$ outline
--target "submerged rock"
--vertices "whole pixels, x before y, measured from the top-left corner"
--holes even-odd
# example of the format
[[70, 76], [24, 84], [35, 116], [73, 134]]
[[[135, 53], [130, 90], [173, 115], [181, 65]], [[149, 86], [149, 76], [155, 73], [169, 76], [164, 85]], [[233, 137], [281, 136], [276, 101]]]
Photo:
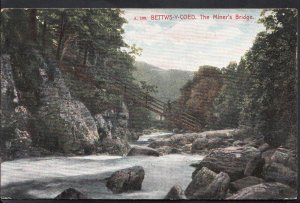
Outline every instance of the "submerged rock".
[[114, 172], [110, 177], [107, 182], [106, 187], [110, 189], [113, 193], [120, 193], [124, 192], [137, 190], [141, 190], [142, 186], [142, 181], [143, 183], [145, 173], [143, 167], [139, 166], [135, 166], [133, 167], [124, 169]]
[[187, 199], [185, 195], [184, 190], [178, 185], [174, 185], [170, 190], [166, 196], [165, 199], [176, 200]]
[[159, 156], [159, 152], [151, 148], [147, 147], [140, 147], [136, 146], [132, 148], [131, 148], [127, 155], [128, 156], [137, 156], [141, 155], [148, 156], [157, 156], [157, 157]]
[[90, 199], [87, 196], [77, 190], [73, 188], [69, 188], [65, 190], [62, 193], [55, 197], [55, 199]]
[[225, 199], [241, 200], [239, 199], [252, 200], [263, 199], [267, 200], [278, 199], [291, 198], [295, 198], [297, 194], [297, 192], [288, 186], [281, 183], [276, 182], [272, 183], [263, 183], [244, 188], [240, 190], [235, 194]]

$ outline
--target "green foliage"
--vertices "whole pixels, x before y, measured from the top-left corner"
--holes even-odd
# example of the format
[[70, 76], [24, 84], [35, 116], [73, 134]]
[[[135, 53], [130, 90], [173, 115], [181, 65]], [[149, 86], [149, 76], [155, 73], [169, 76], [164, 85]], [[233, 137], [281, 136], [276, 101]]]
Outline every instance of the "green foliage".
[[254, 128], [265, 137], [265, 141], [271, 145], [278, 146], [286, 142], [289, 137], [294, 137], [295, 141], [297, 119], [296, 108], [296, 78], [297, 74], [296, 69], [297, 27], [297, 11], [294, 9], [274, 9], [263, 11], [259, 22], [263, 23], [267, 30], [258, 34], [252, 47], [245, 55], [242, 59], [239, 65], [231, 64], [224, 69], [225, 83], [220, 94], [215, 102], [214, 112], [217, 117], [217, 123], [213, 125], [215, 128], [235, 127], [239, 124], [249, 126]]
[[[121, 90], [115, 87], [112, 83], [111, 78], [117, 79], [137, 88], [140, 87], [134, 83], [132, 73], [135, 69], [133, 64], [136, 56], [141, 54], [142, 50], [135, 45], [127, 45], [123, 40], [122, 34], [124, 34], [123, 25], [127, 21], [120, 15], [124, 12], [120, 9], [114, 9], [106, 8], [104, 9], [7, 9], [1, 12], [1, 48], [3, 52], [8, 53], [12, 56], [14, 63], [14, 71], [17, 79], [17, 85], [20, 90], [24, 92], [30, 92], [38, 97], [39, 77], [39, 67], [46, 65], [40, 63], [36, 56], [42, 54], [47, 63], [54, 61], [54, 65], [60, 68], [66, 83], [70, 90], [72, 96], [85, 104], [93, 114], [101, 113], [105, 110], [118, 108], [124, 99]], [[145, 120], [150, 113], [146, 110], [141, 110], [137, 108], [131, 114], [143, 115]]]
[[151, 113], [146, 109], [144, 107], [140, 107], [137, 105], [129, 105], [129, 110], [130, 114], [129, 116], [130, 118], [129, 127], [135, 130], [136, 131], [141, 132], [145, 129], [147, 129], [154, 125], [151, 123], [152, 117]]
[[266, 141], [270, 144], [276, 146], [281, 145], [292, 134], [296, 134], [296, 123], [297, 119], [296, 110], [296, 57], [297, 35], [297, 11], [293, 9], [275, 9], [267, 12], [263, 12], [260, 21], [266, 26], [266, 31], [258, 35], [250, 51], [246, 54], [247, 66], [249, 73], [249, 80], [244, 107], [242, 113], [244, 123], [254, 125], [264, 136]]
[[224, 83], [222, 89], [220, 93], [214, 102], [214, 115], [216, 118], [215, 122], [210, 123], [212, 128], [216, 128], [220, 129], [227, 128], [235, 128], [239, 126], [240, 114], [243, 105], [243, 101], [245, 93], [245, 87], [246, 89], [245, 82], [247, 77], [247, 73], [245, 67], [245, 62], [243, 58], [238, 66], [236, 62], [231, 62], [227, 67], [223, 69]]

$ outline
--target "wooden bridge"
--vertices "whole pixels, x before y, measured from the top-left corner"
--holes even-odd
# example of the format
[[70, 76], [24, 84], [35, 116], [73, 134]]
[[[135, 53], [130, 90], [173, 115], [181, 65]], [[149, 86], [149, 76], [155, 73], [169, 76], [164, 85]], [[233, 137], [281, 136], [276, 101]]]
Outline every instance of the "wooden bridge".
[[[195, 131], [201, 131], [200, 123], [197, 118], [191, 115], [190, 113], [183, 109], [180, 109], [174, 106], [170, 108], [170, 104], [161, 101], [155, 98], [148, 93], [141, 91], [141, 89], [126, 81], [115, 77], [109, 72], [107, 68], [101, 68], [101, 74], [105, 79], [109, 81], [110, 84], [114, 86], [121, 91], [124, 96], [131, 99], [145, 108], [149, 110], [158, 114], [163, 117], [167, 120], [170, 121], [178, 126], [188, 130]], [[89, 83], [97, 87], [100, 82], [95, 79], [95, 77], [86, 72], [90, 67], [97, 68], [92, 66], [87, 67], [86, 65], [77, 65], [82, 66], [75, 70], [65, 63], [64, 64], [60, 64], [60, 68], [64, 71], [71, 72], [79, 79], [84, 81], [85, 83]]]

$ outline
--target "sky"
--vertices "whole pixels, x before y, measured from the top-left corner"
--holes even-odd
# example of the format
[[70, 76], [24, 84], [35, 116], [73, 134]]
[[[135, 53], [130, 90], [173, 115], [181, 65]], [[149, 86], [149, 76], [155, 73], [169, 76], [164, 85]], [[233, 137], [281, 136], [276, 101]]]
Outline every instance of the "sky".
[[[134, 44], [138, 47], [142, 48], [142, 54], [136, 60], [145, 62], [164, 69], [177, 69], [193, 71], [197, 71], [200, 65], [211, 65], [220, 68], [225, 67], [232, 61], [239, 62], [244, 53], [251, 47], [258, 32], [265, 30], [263, 25], [257, 23], [262, 9], [124, 9], [124, 16], [128, 22], [123, 27], [125, 31], [123, 35], [125, 42], [130, 45]], [[153, 15], [171, 15], [172, 19], [167, 20], [160, 16], [153, 20]], [[236, 19], [236, 15], [243, 16], [252, 16], [252, 19]], [[228, 16], [221, 19], [214, 19], [213, 15]], [[189, 15], [190, 19], [185, 19]], [[209, 16], [205, 18], [202, 16]]]

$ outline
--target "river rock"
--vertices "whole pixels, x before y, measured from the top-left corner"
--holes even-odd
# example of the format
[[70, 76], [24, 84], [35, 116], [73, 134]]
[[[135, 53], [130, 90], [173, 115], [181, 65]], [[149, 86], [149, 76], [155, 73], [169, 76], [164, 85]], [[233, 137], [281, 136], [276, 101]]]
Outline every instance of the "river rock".
[[231, 191], [235, 192], [242, 189], [250, 186], [259, 184], [264, 182], [264, 180], [260, 178], [258, 178], [254, 176], [248, 176], [243, 178], [230, 183], [230, 187], [229, 185]]
[[266, 151], [267, 150], [271, 149], [271, 146], [267, 143], [265, 143], [261, 145], [257, 148], [262, 152], [262, 153]]
[[289, 185], [293, 187], [295, 187], [297, 183], [297, 173], [289, 168], [280, 163], [272, 162], [269, 166], [265, 166], [263, 173], [263, 178], [268, 181], [274, 181]]
[[127, 142], [122, 141], [121, 139], [117, 137], [112, 138], [106, 137], [108, 138], [104, 138], [100, 144], [100, 150], [98, 150], [98, 153], [108, 153], [112, 155], [126, 155], [130, 147]]
[[269, 150], [265, 150], [261, 155], [264, 160], [265, 160], [265, 164], [268, 165], [270, 165], [272, 163], [272, 159], [271, 158], [276, 150], [277, 149], [267, 149]]
[[200, 137], [202, 138], [198, 138], [192, 143], [192, 147], [191, 152], [194, 153], [200, 153], [204, 151], [204, 149], [205, 151], [208, 144], [208, 139], [204, 138], [206, 137]]
[[196, 164], [196, 169], [193, 173], [193, 177], [202, 167], [206, 167], [213, 171], [217, 173], [221, 172], [225, 172], [229, 175], [231, 180], [233, 181], [242, 178], [244, 175], [244, 171], [248, 162], [260, 153], [260, 152], [257, 148], [246, 146], [248, 147], [233, 147], [221, 148], [213, 150], [197, 165]]
[[217, 174], [214, 172], [205, 167], [202, 167], [193, 178], [191, 182], [188, 186], [185, 191], [185, 195], [189, 198], [193, 197], [195, 193], [196, 193], [199, 191], [204, 191], [204, 190], [215, 178]]
[[245, 176], [250, 176], [252, 175], [260, 177], [263, 170], [264, 164], [265, 164], [265, 160], [262, 158], [260, 153], [259, 153], [250, 160], [248, 162], [245, 168], [244, 173]]
[[123, 169], [115, 172], [111, 175], [106, 184], [107, 188], [108, 188], [114, 193], [120, 193], [124, 192], [137, 190], [141, 190], [142, 186], [142, 181], [143, 183], [145, 173], [143, 168], [140, 166], [134, 166], [134, 167]]
[[187, 197], [186, 197], [183, 189], [178, 185], [174, 185], [170, 190], [166, 196], [165, 199], [176, 200], [187, 199]]
[[202, 133], [203, 136], [199, 137], [200, 138], [195, 139], [192, 145], [192, 153], [203, 153], [204, 151], [216, 148], [226, 147], [230, 145], [230, 142], [227, 140], [231, 139], [231, 133], [235, 131], [233, 130], [221, 130], [217, 131], [207, 131]]
[[128, 139], [132, 141], [137, 141], [138, 140], [141, 135], [142, 137], [142, 133], [138, 132], [130, 132], [129, 136], [128, 134]]
[[157, 148], [165, 146], [171, 146], [171, 142], [167, 139], [162, 139], [160, 140], [155, 140], [151, 142], [148, 146], [148, 147], [153, 148]]
[[127, 155], [128, 156], [138, 156], [142, 155], [147, 156], [157, 156], [157, 157], [159, 156], [159, 152], [151, 148], [147, 147], [142, 147], [136, 146], [132, 148], [131, 148]]
[[226, 196], [228, 188], [229, 188], [230, 178], [227, 173], [221, 172], [220, 173], [216, 175], [213, 181], [206, 187], [202, 190], [198, 190], [192, 195], [191, 199], [224, 199]]
[[249, 200], [254, 200], [261, 199], [270, 200], [277, 199], [292, 198], [296, 197], [297, 193], [297, 192], [290, 187], [281, 183], [275, 182], [273, 183], [263, 183], [244, 188], [240, 190], [235, 194], [227, 198], [227, 199], [238, 200], [244, 200], [242, 199]]
[[287, 167], [295, 171], [297, 171], [297, 158], [296, 153], [291, 150], [282, 147], [278, 147], [273, 154], [270, 159], [271, 162], [274, 162], [282, 164]]
[[88, 199], [88, 197], [82, 193], [77, 190], [73, 188], [69, 188], [65, 190], [62, 193], [55, 197], [55, 199]]

